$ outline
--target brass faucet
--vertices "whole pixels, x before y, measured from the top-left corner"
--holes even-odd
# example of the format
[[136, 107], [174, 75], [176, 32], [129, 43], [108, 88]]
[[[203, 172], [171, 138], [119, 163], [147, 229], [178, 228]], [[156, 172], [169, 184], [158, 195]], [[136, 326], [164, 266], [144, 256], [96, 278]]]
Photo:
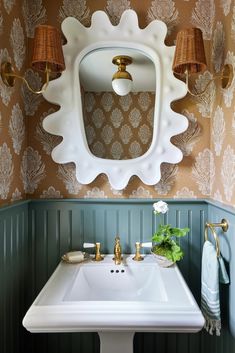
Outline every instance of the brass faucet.
[[120, 265], [122, 260], [121, 249], [120, 241], [120, 237], [118, 236], [116, 236], [115, 239], [114, 253], [114, 257], [113, 259], [116, 265]]

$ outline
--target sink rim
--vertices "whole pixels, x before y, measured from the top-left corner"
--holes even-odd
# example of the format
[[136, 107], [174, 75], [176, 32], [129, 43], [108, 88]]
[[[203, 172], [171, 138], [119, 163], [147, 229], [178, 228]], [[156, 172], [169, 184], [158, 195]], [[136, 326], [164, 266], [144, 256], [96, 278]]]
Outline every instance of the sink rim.
[[[188, 299], [187, 303], [182, 302], [177, 306], [176, 302], [153, 302], [97, 301], [70, 302], [62, 301], [66, 288], [76, 275], [76, 268], [79, 266], [97, 266], [102, 267], [108, 264], [112, 263], [112, 255], [107, 255], [102, 263], [95, 263], [87, 262], [80, 264], [70, 264], [60, 263], [29, 309], [23, 320], [23, 324], [30, 332], [82, 332], [101, 331], [172, 332], [197, 332], [204, 326], [204, 319], [198, 306], [193, 296], [176, 264], [169, 268], [158, 268], [165, 282], [170, 278], [176, 281]], [[158, 266], [152, 255], [146, 255], [145, 260], [140, 263], [134, 263], [132, 259], [133, 255], [126, 255], [123, 262], [135, 266], [148, 266], [152, 264]], [[53, 300], [57, 297], [57, 302], [51, 304], [49, 300]], [[120, 269], [119, 265], [113, 265]], [[70, 279], [66, 278], [70, 275]], [[47, 303], [45, 300], [46, 295]]]

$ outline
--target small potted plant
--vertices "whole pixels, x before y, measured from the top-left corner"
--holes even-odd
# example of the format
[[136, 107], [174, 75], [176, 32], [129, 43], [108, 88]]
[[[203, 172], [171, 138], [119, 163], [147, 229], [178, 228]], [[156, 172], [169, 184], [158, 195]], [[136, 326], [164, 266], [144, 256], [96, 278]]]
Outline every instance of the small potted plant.
[[[160, 266], [164, 267], [168, 267], [172, 265], [177, 261], [181, 260], [184, 254], [180, 246], [175, 239], [185, 236], [189, 232], [189, 228], [179, 228], [173, 227], [169, 224], [165, 225], [160, 223], [157, 230], [152, 237], [153, 246], [151, 252], [155, 257]], [[168, 203], [160, 201], [153, 204], [154, 212], [157, 215], [165, 214], [168, 210]]]

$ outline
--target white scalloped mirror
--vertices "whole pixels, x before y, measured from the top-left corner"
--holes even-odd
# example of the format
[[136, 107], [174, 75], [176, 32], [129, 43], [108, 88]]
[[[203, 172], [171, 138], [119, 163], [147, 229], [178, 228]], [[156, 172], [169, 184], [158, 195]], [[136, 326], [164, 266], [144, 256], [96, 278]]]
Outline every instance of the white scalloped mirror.
[[[68, 43], [63, 47], [66, 69], [58, 79], [51, 81], [44, 95], [47, 100], [60, 106], [58, 111], [47, 116], [43, 122], [43, 126], [46, 131], [53, 134], [63, 136], [63, 141], [52, 151], [52, 157], [55, 162], [62, 163], [74, 162], [76, 166], [76, 178], [82, 184], [89, 184], [101, 173], [106, 174], [113, 189], [120, 190], [126, 186], [131, 176], [136, 175], [147, 185], [155, 185], [160, 179], [160, 166], [162, 162], [177, 163], [182, 160], [182, 152], [170, 142], [172, 136], [179, 134], [187, 129], [188, 121], [184, 116], [175, 112], [171, 108], [172, 102], [185, 96], [187, 91], [186, 86], [183, 82], [175, 78], [171, 69], [175, 46], [166, 46], [164, 42], [167, 31], [166, 25], [162, 22], [157, 20], [153, 21], [144, 29], [139, 28], [137, 14], [132, 10], [128, 10], [123, 13], [120, 22], [117, 26], [113, 26], [105, 12], [98, 11], [93, 14], [90, 28], [85, 27], [74, 18], [68, 17], [62, 22], [62, 29]], [[85, 57], [96, 51], [114, 49], [124, 50], [134, 50], [149, 58], [154, 65], [155, 71], [156, 92], [153, 123], [152, 139], [149, 149], [143, 154], [137, 158], [120, 160], [100, 158], [94, 155], [90, 150], [87, 142], [84, 124], [81, 90], [81, 85], [79, 72], [80, 66]]]

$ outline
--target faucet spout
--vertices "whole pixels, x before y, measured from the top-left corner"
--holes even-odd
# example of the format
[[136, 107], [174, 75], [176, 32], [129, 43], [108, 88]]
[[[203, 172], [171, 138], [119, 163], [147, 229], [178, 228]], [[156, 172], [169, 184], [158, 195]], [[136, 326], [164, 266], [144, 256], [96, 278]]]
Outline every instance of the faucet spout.
[[118, 236], [115, 237], [114, 253], [114, 257], [113, 259], [116, 265], [120, 265], [122, 261], [122, 257], [121, 252], [122, 252], [120, 242], [120, 237]]

